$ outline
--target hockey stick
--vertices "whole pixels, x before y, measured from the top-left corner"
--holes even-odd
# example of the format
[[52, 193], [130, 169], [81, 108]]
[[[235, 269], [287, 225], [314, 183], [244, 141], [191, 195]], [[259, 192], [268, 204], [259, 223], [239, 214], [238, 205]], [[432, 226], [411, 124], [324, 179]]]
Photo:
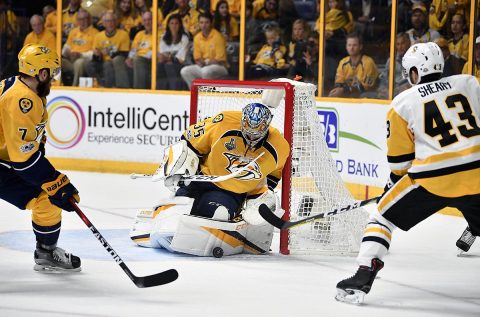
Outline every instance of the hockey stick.
[[335, 215], [340, 214], [346, 212], [350, 210], [356, 209], [369, 204], [377, 201], [380, 196], [361, 201], [358, 201], [352, 204], [337, 208], [331, 211], [326, 212], [307, 217], [300, 220], [294, 221], [289, 221], [283, 220], [275, 215], [265, 204], [261, 204], [259, 208], [259, 212], [262, 217], [269, 223], [275, 227], [281, 229], [288, 229], [293, 227], [302, 225], [313, 221], [317, 219], [321, 219], [326, 217]]
[[[181, 177], [181, 181], [205, 182], [212, 182], [212, 183], [225, 181], [233, 178], [239, 175], [243, 172], [251, 168], [258, 159], [263, 156], [265, 152], [262, 152], [253, 160], [245, 166], [229, 174], [219, 176], [198, 174], [194, 175], [184, 176]], [[164, 179], [159, 176], [159, 174], [136, 174], [134, 173], [129, 176], [133, 179], [140, 178], [151, 178], [153, 182]]]
[[75, 211], [87, 226], [102, 245], [113, 258], [115, 261], [123, 270], [134, 283], [137, 287], [142, 288], [151, 287], [166, 284], [175, 281], [178, 277], [178, 273], [175, 269], [171, 269], [152, 275], [140, 277], [135, 276], [116, 252], [109, 244], [106, 240], [90, 221], [77, 205], [74, 200], [70, 198], [69, 201], [72, 205], [74, 207]]

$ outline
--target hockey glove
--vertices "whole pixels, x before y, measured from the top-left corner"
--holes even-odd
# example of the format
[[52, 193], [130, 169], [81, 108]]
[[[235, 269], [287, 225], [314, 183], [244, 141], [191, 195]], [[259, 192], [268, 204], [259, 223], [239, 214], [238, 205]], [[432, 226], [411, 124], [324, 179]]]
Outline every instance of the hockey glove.
[[254, 198], [247, 198], [244, 209], [241, 214], [244, 220], [248, 223], [252, 225], [261, 225], [266, 222], [259, 213], [259, 208], [261, 204], [266, 204], [274, 213], [277, 205], [277, 199], [276, 194], [272, 191], [268, 190], [261, 195]]
[[77, 189], [71, 184], [69, 179], [66, 175], [56, 172], [57, 178], [49, 182], [44, 183], [41, 187], [49, 196], [49, 199], [52, 204], [64, 210], [69, 211], [74, 211], [75, 209], [69, 201], [70, 197], [78, 203], [80, 200]]

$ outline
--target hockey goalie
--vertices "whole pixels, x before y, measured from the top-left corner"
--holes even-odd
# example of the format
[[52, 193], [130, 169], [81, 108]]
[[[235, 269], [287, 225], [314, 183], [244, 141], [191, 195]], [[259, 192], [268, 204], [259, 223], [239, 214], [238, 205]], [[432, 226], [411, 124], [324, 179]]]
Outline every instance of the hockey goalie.
[[163, 161], [152, 179], [161, 180], [174, 194], [172, 198], [165, 197], [154, 210], [138, 212], [130, 235], [131, 239], [140, 246], [156, 248], [164, 248], [169, 251], [202, 256], [213, 256], [218, 257], [240, 253], [261, 254], [268, 252], [273, 239], [273, 227], [264, 221], [258, 212], [259, 205], [265, 204], [279, 216], [284, 214], [274, 190], [281, 178], [283, 168], [289, 154], [289, 144], [278, 130], [270, 125], [272, 118], [270, 108], [261, 103], [250, 103], [240, 111], [226, 111], [192, 125], [183, 133], [181, 141], [166, 149]]

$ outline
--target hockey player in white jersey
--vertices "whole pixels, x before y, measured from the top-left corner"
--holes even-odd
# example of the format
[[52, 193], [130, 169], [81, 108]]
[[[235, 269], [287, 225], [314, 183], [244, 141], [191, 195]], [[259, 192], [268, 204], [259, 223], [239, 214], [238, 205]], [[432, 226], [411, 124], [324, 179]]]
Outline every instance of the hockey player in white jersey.
[[363, 303], [364, 295], [368, 293], [377, 274], [384, 266], [383, 259], [389, 248], [393, 230], [397, 227], [406, 231], [433, 214], [445, 207], [454, 207], [459, 209], [463, 214], [473, 235], [480, 235], [480, 86], [475, 77], [468, 75], [457, 75], [440, 79], [443, 69], [444, 61], [440, 48], [435, 43], [421, 43], [411, 46], [404, 56], [402, 62], [404, 75], [409, 81], [412, 87], [395, 97], [387, 116], [387, 157], [391, 170], [390, 180], [378, 202], [378, 212], [372, 214], [366, 226], [357, 260], [359, 267], [355, 275], [339, 282], [337, 286], [337, 300], [358, 304]]

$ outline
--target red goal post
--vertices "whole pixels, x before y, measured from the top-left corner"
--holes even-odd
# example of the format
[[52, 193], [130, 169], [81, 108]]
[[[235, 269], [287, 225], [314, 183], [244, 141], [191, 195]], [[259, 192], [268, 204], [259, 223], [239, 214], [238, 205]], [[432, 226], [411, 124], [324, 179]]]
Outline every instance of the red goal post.
[[[190, 117], [190, 125], [223, 111], [232, 110], [240, 110], [250, 102], [262, 102], [262, 98], [273, 92], [281, 92], [285, 95], [276, 106], [270, 108], [273, 115], [272, 126], [280, 130], [291, 146], [290, 155], [284, 167], [281, 185], [281, 198], [282, 208], [286, 211], [283, 219], [299, 219], [314, 213], [324, 212], [338, 205], [351, 202], [352, 198], [342, 182], [326, 145], [317, 112], [314, 85], [282, 79], [267, 82], [262, 81], [212, 80], [198, 79], [193, 81], [191, 88]], [[291, 230], [280, 230], [280, 253], [285, 254], [293, 253], [300, 254], [310, 253], [336, 254], [355, 253], [358, 249], [363, 223], [355, 211], [350, 214], [325, 219]]]

